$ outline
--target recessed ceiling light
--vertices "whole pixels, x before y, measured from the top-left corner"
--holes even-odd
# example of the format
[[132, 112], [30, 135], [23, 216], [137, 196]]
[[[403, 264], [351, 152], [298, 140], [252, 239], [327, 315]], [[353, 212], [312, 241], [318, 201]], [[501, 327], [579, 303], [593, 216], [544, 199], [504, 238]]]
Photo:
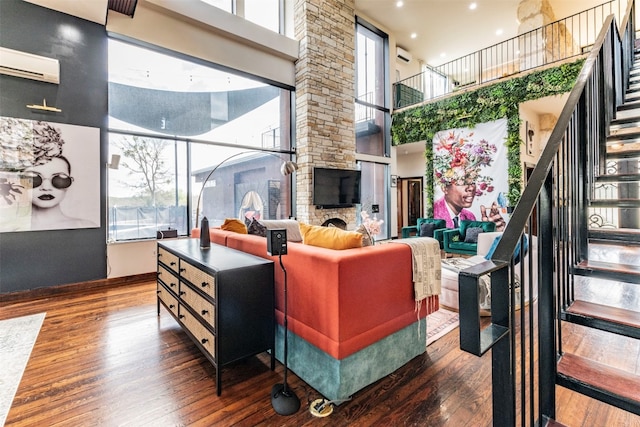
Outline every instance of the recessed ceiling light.
[[414, 33], [411, 33], [411, 38], [414, 39], [418, 36], [417, 35], [414, 31]]
[[469, 7], [470, 10], [475, 10], [477, 7], [477, 3], [474, 2], [470, 4]]
[[496, 29], [496, 35], [499, 36], [503, 34], [503, 30], [502, 29], [498, 29], [497, 31]]
[[397, 1], [396, 4], [397, 7], [399, 8], [403, 6], [404, 2], [402, 1]]

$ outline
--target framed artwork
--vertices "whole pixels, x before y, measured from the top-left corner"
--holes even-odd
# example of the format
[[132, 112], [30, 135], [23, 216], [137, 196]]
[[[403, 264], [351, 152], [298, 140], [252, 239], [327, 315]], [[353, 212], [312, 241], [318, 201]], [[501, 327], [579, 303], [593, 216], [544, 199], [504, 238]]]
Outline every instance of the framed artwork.
[[0, 232], [88, 228], [98, 228], [100, 223], [100, 129], [52, 122], [0, 117]]
[[462, 220], [495, 221], [498, 232], [503, 230], [507, 220], [508, 168], [506, 140], [507, 136], [507, 119], [501, 119], [496, 121], [478, 124], [473, 128], [465, 128], [451, 129], [438, 132], [433, 139], [434, 203], [434, 218], [444, 219], [448, 228], [455, 228], [455, 224]]

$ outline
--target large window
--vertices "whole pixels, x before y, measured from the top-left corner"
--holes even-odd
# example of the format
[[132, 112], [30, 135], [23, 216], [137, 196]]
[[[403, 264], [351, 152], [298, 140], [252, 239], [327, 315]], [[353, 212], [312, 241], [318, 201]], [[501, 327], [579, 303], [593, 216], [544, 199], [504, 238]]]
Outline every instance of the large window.
[[293, 31], [291, 23], [285, 23], [285, 8], [292, 10], [293, 6], [293, 0], [200, 0], [210, 5], [239, 16], [258, 25], [273, 31], [284, 35], [291, 36]]
[[[356, 156], [367, 160], [359, 159], [358, 164], [362, 172], [361, 184], [363, 197], [360, 209], [366, 211], [370, 217], [384, 221], [380, 235], [375, 236], [376, 240], [389, 238], [390, 215], [388, 183], [389, 168], [388, 159], [390, 148], [390, 114], [388, 106], [389, 81], [388, 74], [388, 39], [387, 35], [360, 19], [356, 19], [356, 91], [355, 102]], [[380, 161], [372, 160], [371, 156], [379, 157]]]
[[[291, 91], [219, 68], [188, 61], [115, 40], [109, 40], [109, 100], [110, 154], [108, 207], [109, 241], [155, 238], [158, 230], [175, 229], [184, 236], [206, 214], [212, 225], [219, 225], [226, 218], [288, 218], [291, 214], [291, 177], [283, 177], [279, 171], [281, 163], [291, 158]], [[200, 200], [200, 218], [195, 219]]]
[[361, 181], [361, 192], [362, 196], [360, 210], [368, 213], [371, 218], [383, 220], [380, 235], [374, 236], [376, 240], [389, 239], [388, 202], [387, 189], [387, 174], [388, 166], [385, 164], [361, 161], [357, 163], [362, 172]]
[[355, 105], [356, 149], [357, 153], [381, 156], [388, 155], [388, 141], [390, 114], [387, 105], [388, 81], [386, 69], [387, 57], [387, 36], [371, 27], [359, 19], [357, 23], [356, 56], [356, 98]]

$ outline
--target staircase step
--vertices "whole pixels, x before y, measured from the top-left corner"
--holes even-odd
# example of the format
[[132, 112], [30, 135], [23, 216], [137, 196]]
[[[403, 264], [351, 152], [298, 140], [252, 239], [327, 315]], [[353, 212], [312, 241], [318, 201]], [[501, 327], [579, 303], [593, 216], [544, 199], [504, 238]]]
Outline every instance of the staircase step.
[[629, 246], [640, 246], [640, 230], [636, 229], [622, 228], [590, 228], [588, 232], [589, 234], [589, 243], [598, 243]]
[[570, 307], [563, 311], [561, 316], [562, 320], [601, 330], [636, 339], [640, 339], [640, 312], [584, 301], [577, 300], [572, 303]]
[[635, 414], [640, 416], [640, 377], [631, 372], [621, 370], [569, 353], [564, 353], [557, 364], [557, 384]]
[[597, 261], [583, 261], [573, 267], [573, 273], [580, 276], [589, 277], [612, 280], [622, 282], [636, 284], [640, 284], [640, 268], [635, 266]]
[[618, 111], [632, 110], [636, 109], [640, 109], [640, 101], [636, 101], [638, 102], [626, 102], [619, 106], [617, 108]]
[[627, 93], [625, 95], [625, 103], [630, 102], [634, 102], [640, 100], [640, 92], [636, 91], [627, 91]]
[[617, 118], [611, 121], [610, 125], [610, 129], [612, 127], [618, 129], [630, 127], [633, 127], [633, 125], [637, 125], [636, 126], [640, 124], [640, 115], [638, 116], [634, 116], [621, 118]]
[[640, 199], [593, 199], [589, 201], [589, 206], [595, 208], [640, 208]]
[[612, 134], [607, 137], [607, 145], [617, 144], [632, 141], [636, 141], [640, 140], [640, 128], [633, 128], [633, 130], [628, 130], [624, 132], [617, 132]]
[[636, 182], [640, 182], [640, 174], [608, 174], [606, 175], [601, 175], [596, 177], [595, 182], [598, 183], [623, 183]]
[[608, 160], [616, 160], [635, 159], [640, 158], [640, 146], [638, 150], [629, 149], [631, 150], [608, 150], [606, 156]]

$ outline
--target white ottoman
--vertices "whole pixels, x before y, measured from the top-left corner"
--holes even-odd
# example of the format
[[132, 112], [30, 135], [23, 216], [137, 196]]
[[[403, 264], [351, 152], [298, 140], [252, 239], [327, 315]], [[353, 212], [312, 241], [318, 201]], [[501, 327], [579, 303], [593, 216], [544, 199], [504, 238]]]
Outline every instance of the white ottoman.
[[[478, 255], [468, 258], [451, 258], [443, 260], [442, 265], [442, 271], [440, 305], [455, 311], [459, 311], [458, 293], [458, 274], [455, 267], [459, 270], [471, 265], [484, 261], [484, 257], [492, 245], [496, 237], [502, 234], [502, 232], [489, 232], [478, 234]], [[525, 265], [525, 281], [520, 285], [524, 287], [525, 295], [525, 304], [530, 302], [528, 277], [529, 275], [528, 256], [533, 257], [533, 301], [537, 298], [538, 287], [537, 248], [537, 240], [535, 236], [532, 236], [527, 255], [524, 257]], [[490, 296], [481, 290], [481, 307], [480, 312], [481, 316], [490, 316]], [[518, 262], [515, 267], [517, 275], [520, 275], [520, 265]], [[486, 282], [480, 284], [488, 288], [489, 284], [487, 280]], [[518, 293], [515, 300], [520, 301]]]

